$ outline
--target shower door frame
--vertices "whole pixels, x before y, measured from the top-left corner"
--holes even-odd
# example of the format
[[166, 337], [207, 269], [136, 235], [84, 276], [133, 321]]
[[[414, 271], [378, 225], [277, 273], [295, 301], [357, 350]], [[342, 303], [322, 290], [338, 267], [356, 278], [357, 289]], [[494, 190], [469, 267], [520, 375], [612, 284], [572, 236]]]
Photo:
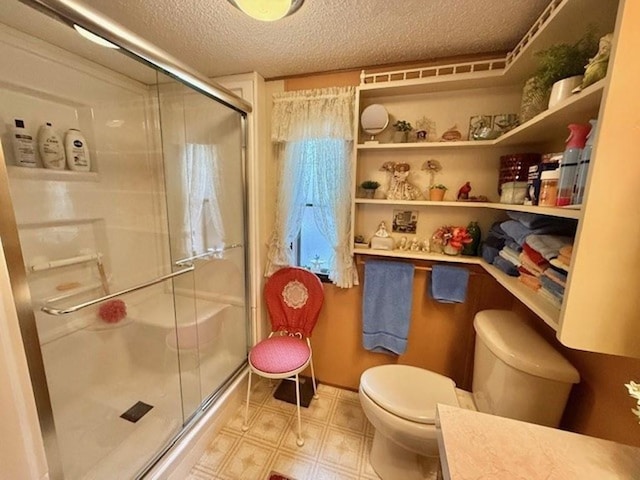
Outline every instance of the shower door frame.
[[[123, 53], [173, 78], [190, 88], [238, 112], [241, 116], [241, 158], [244, 218], [248, 219], [246, 151], [248, 139], [247, 124], [247, 115], [252, 112], [251, 104], [192, 69], [162, 50], [104, 16], [71, 0], [18, 0], [23, 3], [59, 20], [71, 27], [78, 25], [120, 47]], [[26, 274], [17, 224], [9, 190], [9, 179], [3, 151], [0, 147], [0, 184], [8, 188], [0, 188], [0, 235], [2, 239], [13, 296], [33, 390], [49, 473], [50, 480], [63, 480], [64, 476], [55, 428], [53, 412], [31, 296]], [[245, 298], [247, 303], [248, 337], [254, 327], [252, 315], [255, 299], [252, 298], [253, 270], [250, 266], [251, 255], [247, 241], [249, 237], [248, 227], [244, 229], [245, 254]], [[200, 411], [206, 409], [216, 397], [215, 392], [201, 404]], [[169, 447], [168, 446], [151, 459], [149, 469]], [[185, 433], [183, 427], [172, 444]], [[185, 426], [191, 425], [200, 415], [196, 415]]]

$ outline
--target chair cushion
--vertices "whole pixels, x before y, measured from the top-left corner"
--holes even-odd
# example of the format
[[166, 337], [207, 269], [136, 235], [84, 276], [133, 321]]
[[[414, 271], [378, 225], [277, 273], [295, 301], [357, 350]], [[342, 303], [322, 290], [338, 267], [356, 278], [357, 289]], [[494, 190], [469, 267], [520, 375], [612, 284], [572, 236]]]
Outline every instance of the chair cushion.
[[309, 347], [306, 341], [296, 337], [286, 336], [274, 336], [260, 342], [252, 348], [249, 354], [249, 363], [256, 369], [262, 372], [276, 374], [290, 372], [302, 367], [309, 359], [311, 352]]

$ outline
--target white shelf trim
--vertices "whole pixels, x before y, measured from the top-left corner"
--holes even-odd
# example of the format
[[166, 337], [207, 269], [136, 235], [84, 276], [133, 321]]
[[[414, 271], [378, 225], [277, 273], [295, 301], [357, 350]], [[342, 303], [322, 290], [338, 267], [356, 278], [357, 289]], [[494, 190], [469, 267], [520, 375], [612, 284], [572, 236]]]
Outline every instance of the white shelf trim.
[[577, 219], [581, 218], [582, 213], [581, 209], [557, 207], [551, 207], [520, 205], [485, 202], [468, 202], [446, 201], [435, 201], [417, 200], [415, 201], [401, 200], [371, 199], [355, 198], [355, 204], [395, 205], [402, 205], [457, 208], [481, 208], [506, 211], [514, 211], [530, 213], [570, 219]]

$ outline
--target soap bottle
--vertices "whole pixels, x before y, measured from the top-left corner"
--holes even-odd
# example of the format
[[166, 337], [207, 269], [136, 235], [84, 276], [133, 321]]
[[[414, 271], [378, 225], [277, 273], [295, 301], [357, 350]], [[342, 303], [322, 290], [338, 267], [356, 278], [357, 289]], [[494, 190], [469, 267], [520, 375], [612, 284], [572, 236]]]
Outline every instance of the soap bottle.
[[59, 136], [53, 128], [51, 123], [47, 123], [41, 126], [38, 133], [38, 144], [40, 157], [45, 168], [59, 170], [65, 170], [65, 154], [63, 142]]
[[586, 143], [581, 153], [573, 191], [572, 204], [582, 204], [584, 195], [591, 156], [597, 128], [597, 119], [590, 119], [591, 129], [587, 137]]
[[15, 165], [26, 167], [37, 167], [36, 158], [35, 146], [33, 137], [27, 131], [23, 120], [19, 119], [14, 119], [14, 126], [12, 134], [12, 141], [15, 160]]
[[560, 166], [560, 174], [558, 184], [558, 193], [556, 203], [557, 206], [566, 206], [571, 204], [574, 184], [576, 176], [580, 154], [585, 145], [587, 136], [591, 128], [591, 124], [568, 124], [570, 134], [566, 142], [566, 146]]
[[81, 132], [76, 129], [71, 129], [67, 131], [65, 138], [65, 142], [66, 162], [70, 169], [76, 171], [83, 171], [87, 172], [91, 170], [90, 156], [85, 139]]

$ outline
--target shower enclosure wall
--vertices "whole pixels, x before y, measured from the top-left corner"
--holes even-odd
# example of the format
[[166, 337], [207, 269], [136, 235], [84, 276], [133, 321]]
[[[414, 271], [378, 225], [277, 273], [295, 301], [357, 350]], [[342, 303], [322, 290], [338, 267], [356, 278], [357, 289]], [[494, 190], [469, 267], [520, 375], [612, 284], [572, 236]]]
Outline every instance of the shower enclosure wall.
[[[119, 52], [103, 50], [87, 42], [84, 59], [28, 34], [62, 41], [86, 42], [68, 26], [16, 1], [6, 1], [0, 11], [0, 122], [4, 160], [0, 168], [0, 188], [12, 204], [2, 203], [0, 226], [41, 421], [51, 479], [133, 478], [141, 474], [200, 412], [205, 404], [245, 365], [249, 331], [244, 151], [246, 104], [220, 89], [223, 102], [206, 93], [201, 82], [195, 89], [159, 70], [135, 61]], [[49, 121], [60, 136], [73, 127], [84, 133], [90, 154], [90, 172], [45, 169], [39, 156], [36, 169], [18, 166], [12, 143], [14, 119], [23, 119], [28, 133], [37, 139], [38, 128]], [[114, 61], [123, 66], [116, 71], [100, 66]]]

